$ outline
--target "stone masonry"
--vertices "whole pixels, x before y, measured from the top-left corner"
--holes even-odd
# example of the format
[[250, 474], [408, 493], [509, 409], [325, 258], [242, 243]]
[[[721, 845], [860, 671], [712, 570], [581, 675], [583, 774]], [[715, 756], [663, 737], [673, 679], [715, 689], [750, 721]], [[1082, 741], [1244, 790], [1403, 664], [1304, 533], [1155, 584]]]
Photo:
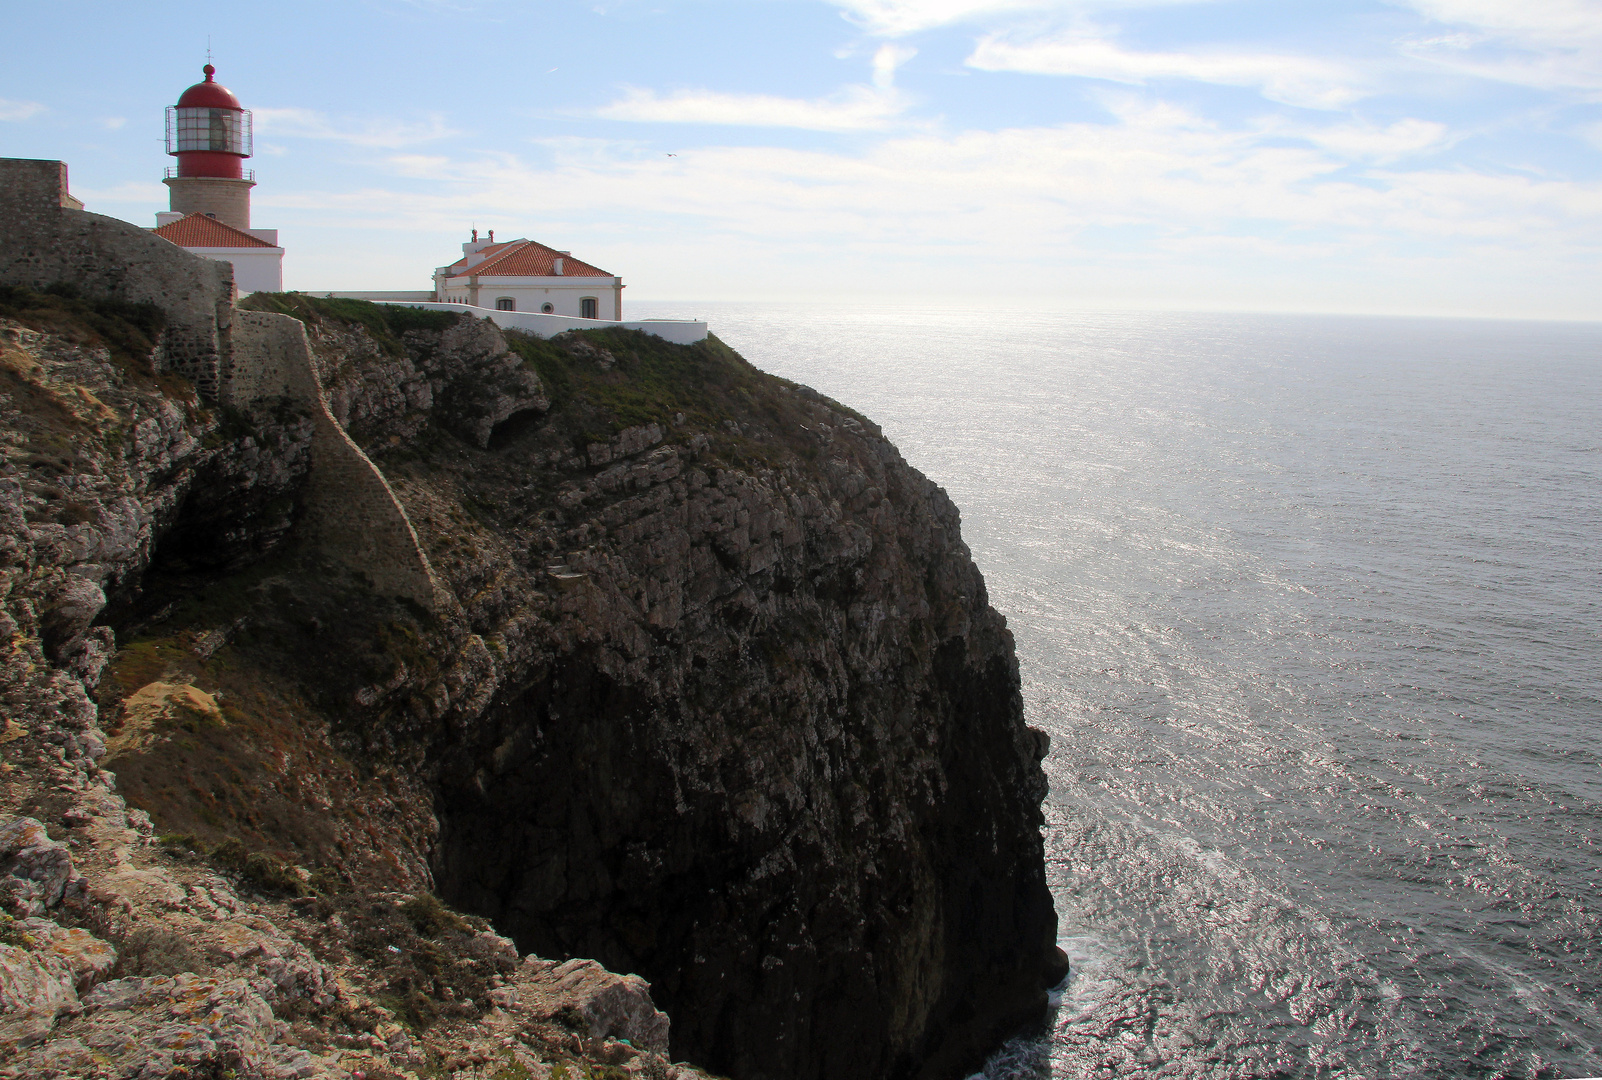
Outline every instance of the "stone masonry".
[[443, 610], [454, 601], [437, 583], [412, 525], [383, 476], [334, 418], [322, 392], [313, 364], [303, 322], [286, 315], [238, 310], [232, 313], [234, 322], [231, 390], [236, 399], [256, 401], [282, 396], [311, 405], [316, 428], [312, 445], [312, 471], [306, 494], [304, 514], [298, 526], [303, 536], [333, 558], [366, 574], [381, 592], [409, 598], [431, 611]]
[[234, 310], [231, 264], [199, 257], [136, 225], [73, 208], [78, 202], [67, 193], [67, 165], [49, 160], [0, 159], [0, 284], [40, 289], [65, 282], [83, 294], [157, 305], [168, 321], [158, 352], [158, 366], [189, 378], [205, 400], [248, 410], [286, 397], [309, 408], [316, 424], [312, 469], [299, 531], [326, 554], [366, 575], [381, 592], [409, 598], [434, 613], [453, 601], [440, 589], [410, 521], [380, 472], [334, 420], [313, 369], [303, 324], [287, 316]]
[[233, 292], [231, 265], [200, 258], [129, 223], [69, 207], [64, 162], [0, 158], [0, 283], [40, 289], [58, 283], [74, 285], [85, 295], [156, 304], [169, 320], [160, 355], [164, 366], [187, 377], [206, 398], [219, 400], [220, 359], [225, 350]]

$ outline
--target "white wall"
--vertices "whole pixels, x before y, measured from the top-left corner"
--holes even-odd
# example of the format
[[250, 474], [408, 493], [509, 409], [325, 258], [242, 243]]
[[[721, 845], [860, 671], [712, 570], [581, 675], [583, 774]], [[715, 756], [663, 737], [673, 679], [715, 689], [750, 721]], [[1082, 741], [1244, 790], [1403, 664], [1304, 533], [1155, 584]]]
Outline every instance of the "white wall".
[[345, 298], [379, 302], [391, 301], [404, 302], [433, 302], [436, 294], [431, 290], [389, 291], [332, 291], [311, 289], [303, 291], [312, 296], [334, 298]]
[[541, 313], [544, 304], [551, 303], [554, 315], [581, 318], [581, 301], [585, 296], [597, 299], [597, 319], [617, 321], [622, 317], [622, 285], [620, 279], [613, 277], [556, 277], [484, 277], [479, 279], [475, 301], [468, 278], [451, 279], [441, 290], [440, 300], [474, 304], [479, 307], [494, 309], [499, 298], [511, 296], [519, 312]]
[[233, 263], [236, 292], [240, 295], [257, 291], [283, 292], [282, 268], [283, 248], [269, 248], [185, 248], [191, 253], [219, 261]]
[[454, 303], [377, 301], [433, 310], [468, 312], [478, 317], [491, 319], [499, 327], [521, 330], [543, 338], [548, 338], [569, 330], [582, 329], [603, 329], [613, 327], [638, 330], [678, 344], [692, 344], [703, 340], [709, 335], [706, 322], [686, 320], [646, 320], [627, 322], [612, 320], [592, 320], [568, 316], [519, 311], [509, 312]]

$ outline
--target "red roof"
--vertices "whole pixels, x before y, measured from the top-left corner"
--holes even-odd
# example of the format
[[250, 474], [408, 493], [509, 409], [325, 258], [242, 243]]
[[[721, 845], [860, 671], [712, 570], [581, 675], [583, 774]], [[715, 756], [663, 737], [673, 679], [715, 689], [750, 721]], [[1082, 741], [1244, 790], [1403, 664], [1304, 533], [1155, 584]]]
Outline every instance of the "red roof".
[[236, 96], [225, 87], [213, 81], [214, 67], [209, 63], [203, 67], [204, 81], [193, 85], [184, 91], [177, 103], [178, 108], [224, 108], [242, 111], [242, 107]]
[[555, 261], [560, 258], [564, 264], [562, 276], [581, 277], [609, 277], [614, 276], [605, 271], [536, 242], [525, 240], [517, 240], [485, 249], [496, 253], [471, 268], [464, 268], [465, 259], [451, 266], [447, 273], [451, 278], [469, 275], [517, 277], [531, 276], [540, 277], [556, 276]]
[[[474, 255], [482, 256], [486, 259], [499, 252], [503, 252], [514, 244], [521, 243], [525, 241], [511, 241], [488, 245]], [[472, 257], [465, 255], [447, 268], [447, 276], [459, 276], [468, 272], [466, 268], [468, 259]]]
[[192, 213], [181, 219], [155, 229], [154, 233], [184, 248], [270, 248], [274, 246], [266, 241], [200, 213]]

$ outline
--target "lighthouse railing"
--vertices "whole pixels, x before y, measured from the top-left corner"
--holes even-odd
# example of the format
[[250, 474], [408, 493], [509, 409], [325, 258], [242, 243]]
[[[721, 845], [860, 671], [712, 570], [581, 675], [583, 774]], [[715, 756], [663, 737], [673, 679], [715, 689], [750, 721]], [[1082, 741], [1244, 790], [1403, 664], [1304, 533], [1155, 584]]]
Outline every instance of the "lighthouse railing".
[[[164, 171], [164, 178], [178, 178], [181, 174], [178, 166], [167, 166]], [[240, 178], [255, 183], [255, 174], [253, 169], [244, 169]]]

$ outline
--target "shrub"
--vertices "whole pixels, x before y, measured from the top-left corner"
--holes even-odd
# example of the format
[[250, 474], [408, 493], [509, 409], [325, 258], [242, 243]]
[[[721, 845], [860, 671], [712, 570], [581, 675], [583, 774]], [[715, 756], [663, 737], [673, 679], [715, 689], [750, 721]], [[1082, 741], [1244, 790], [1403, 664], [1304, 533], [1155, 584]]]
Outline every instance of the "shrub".
[[171, 976], [186, 972], [202, 972], [206, 967], [204, 957], [183, 938], [158, 927], [137, 927], [117, 942], [118, 956], [115, 972], [116, 977], [149, 976]]
[[431, 893], [420, 892], [402, 904], [399, 909], [409, 920], [419, 935], [432, 938], [448, 931], [462, 933], [471, 932], [473, 928], [466, 919], [452, 911]]

